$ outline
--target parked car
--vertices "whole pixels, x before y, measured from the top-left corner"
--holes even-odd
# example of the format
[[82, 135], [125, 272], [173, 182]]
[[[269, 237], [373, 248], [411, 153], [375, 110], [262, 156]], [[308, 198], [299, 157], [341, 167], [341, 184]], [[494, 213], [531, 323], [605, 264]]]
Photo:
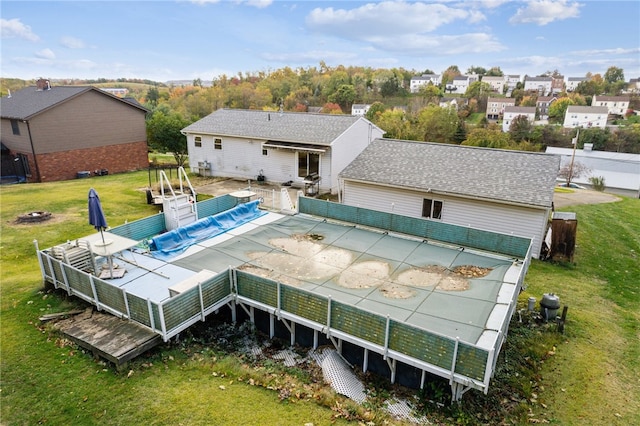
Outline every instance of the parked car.
[[579, 185], [572, 182], [568, 186], [567, 183], [561, 183], [557, 185], [560, 187], [568, 188], [567, 187], [574, 189], [587, 189], [583, 186]]

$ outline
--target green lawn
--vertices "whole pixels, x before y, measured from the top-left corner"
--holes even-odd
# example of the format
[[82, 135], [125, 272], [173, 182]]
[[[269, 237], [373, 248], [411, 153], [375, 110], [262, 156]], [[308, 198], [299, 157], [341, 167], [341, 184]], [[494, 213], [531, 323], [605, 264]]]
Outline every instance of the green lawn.
[[[147, 205], [144, 190], [148, 184], [147, 171], [43, 184], [0, 186], [1, 247], [0, 256], [0, 360], [0, 419], [1, 425], [66, 424], [304, 425], [347, 424], [347, 418], [372, 419], [372, 424], [390, 424], [388, 419], [371, 406], [357, 409], [296, 372], [254, 366], [203, 345], [164, 345], [132, 362], [128, 371], [119, 372], [67, 342], [38, 319], [42, 314], [67, 310], [80, 304], [76, 299], [68, 299], [63, 293], [44, 289], [35, 252], [34, 239], [42, 249], [93, 232], [87, 218], [87, 194], [90, 187], [97, 189], [111, 227], [156, 213], [158, 208]], [[517, 359], [529, 369], [520, 373], [499, 373], [487, 396], [471, 391], [464, 395], [462, 407], [446, 407], [441, 417], [437, 407], [426, 410], [433, 418], [448, 423], [502, 422], [525, 423], [530, 419], [561, 424], [640, 424], [640, 307], [638, 255], [640, 251], [640, 200], [626, 199], [617, 203], [569, 208], [578, 215], [578, 243], [574, 264], [563, 265], [534, 261], [526, 280], [527, 288], [520, 298], [524, 307], [529, 296], [539, 299], [543, 293], [555, 292], [569, 308], [565, 334], [559, 335], [553, 327], [541, 327], [525, 332], [512, 325], [513, 341], [505, 366]], [[50, 221], [35, 225], [15, 225], [17, 216], [33, 211], [48, 211], [54, 215]], [[500, 400], [508, 387], [519, 395], [513, 404]], [[298, 397], [283, 398], [281, 390], [288, 385]], [[492, 417], [488, 405], [501, 406], [500, 418]]]

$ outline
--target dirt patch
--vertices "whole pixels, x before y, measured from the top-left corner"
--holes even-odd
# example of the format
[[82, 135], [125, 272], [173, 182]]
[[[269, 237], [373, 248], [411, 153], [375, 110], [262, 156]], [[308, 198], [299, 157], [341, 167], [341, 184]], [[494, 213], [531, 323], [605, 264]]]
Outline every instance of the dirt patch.
[[597, 191], [577, 189], [570, 192], [554, 192], [553, 200], [555, 208], [561, 208], [573, 205], [590, 204], [608, 203], [620, 201], [622, 199], [614, 195]]
[[378, 261], [366, 261], [354, 264], [342, 272], [336, 282], [343, 287], [355, 289], [364, 288], [369, 288], [375, 286], [380, 286], [389, 275], [389, 263]]
[[470, 265], [461, 265], [453, 269], [453, 273], [464, 277], [471, 278], [478, 278], [483, 277], [487, 275], [491, 272], [492, 268], [484, 268], [476, 266]]
[[424, 268], [419, 268], [415, 267], [407, 270], [399, 274], [395, 281], [401, 284], [416, 287], [436, 287], [446, 272], [446, 268], [434, 265], [429, 266]]

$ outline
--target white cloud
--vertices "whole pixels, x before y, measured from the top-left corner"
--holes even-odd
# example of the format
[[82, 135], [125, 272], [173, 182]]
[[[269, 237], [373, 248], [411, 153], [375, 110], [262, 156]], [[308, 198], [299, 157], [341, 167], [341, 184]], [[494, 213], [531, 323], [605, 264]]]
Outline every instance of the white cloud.
[[2, 38], [21, 38], [30, 41], [35, 42], [39, 41], [39, 37], [34, 33], [32, 32], [31, 27], [22, 23], [19, 19], [15, 18], [10, 20], [4, 19], [0, 19], [0, 23], [1, 35]]
[[579, 15], [579, 10], [582, 5], [576, 2], [570, 3], [566, 0], [555, 1], [551, 0], [535, 0], [529, 2], [526, 7], [518, 9], [515, 15], [509, 19], [509, 23], [514, 24], [531, 23], [543, 26], [558, 20], [563, 20], [571, 18], [577, 18]]
[[[241, 5], [246, 5], [258, 8], [265, 8], [269, 6], [273, 3], [273, 0], [235, 0], [234, 3]], [[222, 0], [193, 0], [190, 2], [200, 5], [213, 4], [220, 3]]]
[[244, 4], [255, 7], [260, 9], [265, 8], [269, 6], [273, 3], [273, 0], [237, 0], [237, 3], [242, 4]]
[[309, 51], [294, 53], [264, 53], [259, 56], [262, 58], [269, 61], [288, 63], [294, 63], [307, 62], [311, 61], [316, 63], [321, 61], [330, 62], [336, 61], [336, 62], [354, 59], [358, 57], [354, 53], [348, 52], [326, 51], [313, 50]]
[[86, 46], [83, 40], [74, 37], [68, 36], [63, 36], [60, 40], [60, 44], [65, 47], [72, 49], [80, 49], [86, 47]]
[[470, 33], [468, 34], [435, 36], [431, 35], [410, 34], [398, 36], [391, 38], [376, 36], [369, 37], [367, 41], [382, 50], [386, 50], [409, 55], [422, 56], [431, 54], [445, 56], [474, 53], [481, 53], [496, 52], [505, 50], [504, 46], [493, 38], [491, 35], [482, 33]]
[[640, 47], [638, 48], [631, 48], [629, 49], [619, 48], [592, 50], [586, 50], [576, 51], [570, 52], [570, 54], [580, 56], [610, 55], [623, 55], [640, 54]]
[[408, 3], [404, 1], [387, 1], [378, 3], [370, 3], [354, 9], [315, 8], [306, 18], [306, 24], [313, 30], [329, 35], [360, 40], [375, 32], [391, 37], [401, 34], [420, 34], [433, 31], [443, 25], [459, 20], [469, 19], [476, 23], [484, 17], [480, 12], [453, 8], [443, 4], [421, 3]]
[[36, 52], [35, 51], [35, 56], [42, 59], [51, 60], [55, 59], [55, 53], [50, 49], [46, 48]]

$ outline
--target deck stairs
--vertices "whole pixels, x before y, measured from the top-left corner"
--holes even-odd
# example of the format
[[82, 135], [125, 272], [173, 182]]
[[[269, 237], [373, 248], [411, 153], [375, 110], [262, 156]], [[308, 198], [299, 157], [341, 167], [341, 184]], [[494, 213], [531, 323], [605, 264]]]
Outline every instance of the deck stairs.
[[196, 193], [183, 167], [178, 167], [178, 182], [175, 190], [163, 169], [160, 173], [160, 186], [166, 230], [173, 230], [198, 220], [196, 197]]

